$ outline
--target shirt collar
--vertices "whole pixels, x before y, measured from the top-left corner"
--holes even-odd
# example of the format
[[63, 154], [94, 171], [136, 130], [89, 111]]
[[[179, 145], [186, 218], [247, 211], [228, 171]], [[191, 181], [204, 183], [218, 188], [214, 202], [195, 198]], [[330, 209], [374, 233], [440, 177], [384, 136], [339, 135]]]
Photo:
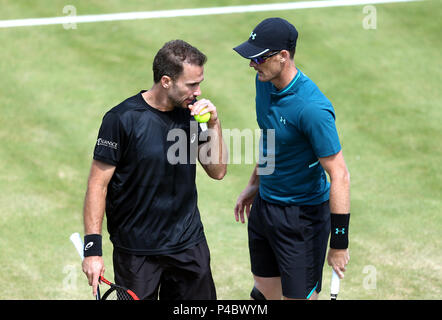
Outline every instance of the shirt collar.
[[294, 77], [288, 85], [284, 88], [280, 90], [276, 90], [278, 89], [272, 84], [272, 90], [271, 95], [275, 97], [282, 97], [293, 93], [294, 88], [296, 87], [295, 84], [301, 75], [301, 71], [298, 69], [296, 69], [297, 71], [296, 75]]

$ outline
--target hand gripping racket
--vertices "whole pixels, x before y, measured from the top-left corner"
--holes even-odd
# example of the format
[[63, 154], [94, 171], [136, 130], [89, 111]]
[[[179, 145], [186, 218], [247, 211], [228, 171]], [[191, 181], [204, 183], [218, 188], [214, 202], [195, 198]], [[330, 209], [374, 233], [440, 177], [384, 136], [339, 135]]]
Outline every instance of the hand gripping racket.
[[331, 286], [330, 292], [330, 296], [331, 300], [336, 300], [339, 292], [340, 286], [340, 279], [336, 272], [332, 268]]
[[[110, 287], [104, 294], [100, 299], [100, 292], [98, 285], [97, 290], [96, 300], [139, 300], [136, 294], [130, 290], [123, 287], [117, 285], [100, 276], [100, 281], [110, 286]], [[82, 260], [85, 258], [83, 252], [84, 248], [83, 246], [83, 242], [79, 233], [73, 233], [70, 238]]]

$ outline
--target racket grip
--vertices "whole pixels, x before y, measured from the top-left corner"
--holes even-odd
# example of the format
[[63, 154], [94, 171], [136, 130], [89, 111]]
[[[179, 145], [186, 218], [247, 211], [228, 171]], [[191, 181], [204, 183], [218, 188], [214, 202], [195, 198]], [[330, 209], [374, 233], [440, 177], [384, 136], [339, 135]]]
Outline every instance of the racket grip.
[[82, 260], [84, 259], [83, 248], [83, 242], [79, 233], [78, 232], [76, 233], [71, 234], [70, 239], [77, 251]]
[[96, 300], [101, 300], [101, 297], [100, 290], [99, 286], [97, 286]]
[[332, 269], [331, 287], [330, 292], [331, 298], [332, 300], [336, 300], [339, 292], [340, 286], [340, 279], [336, 272]]

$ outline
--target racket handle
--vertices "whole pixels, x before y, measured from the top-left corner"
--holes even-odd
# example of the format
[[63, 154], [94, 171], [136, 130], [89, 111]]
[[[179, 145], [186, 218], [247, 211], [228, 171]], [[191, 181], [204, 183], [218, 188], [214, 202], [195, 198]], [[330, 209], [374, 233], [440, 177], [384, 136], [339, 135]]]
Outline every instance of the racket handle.
[[97, 288], [96, 300], [101, 300], [101, 298], [100, 289], [98, 285]]
[[78, 232], [76, 233], [71, 234], [70, 239], [77, 251], [77, 252], [82, 260], [84, 259], [83, 248], [83, 242], [79, 233]]
[[340, 286], [340, 279], [336, 272], [332, 269], [331, 287], [330, 292], [331, 300], [336, 300], [339, 292]]

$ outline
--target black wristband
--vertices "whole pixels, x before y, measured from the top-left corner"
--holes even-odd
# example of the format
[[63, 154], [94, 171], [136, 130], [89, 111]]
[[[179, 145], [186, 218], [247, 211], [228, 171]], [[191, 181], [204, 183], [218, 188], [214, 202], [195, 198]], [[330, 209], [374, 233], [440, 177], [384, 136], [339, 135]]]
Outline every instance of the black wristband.
[[84, 236], [84, 257], [95, 256], [102, 256], [102, 236], [99, 234], [90, 234]]
[[350, 219], [350, 213], [346, 214], [337, 214], [331, 213], [331, 229], [330, 244], [330, 248], [337, 249], [347, 249], [348, 247], [349, 221]]

